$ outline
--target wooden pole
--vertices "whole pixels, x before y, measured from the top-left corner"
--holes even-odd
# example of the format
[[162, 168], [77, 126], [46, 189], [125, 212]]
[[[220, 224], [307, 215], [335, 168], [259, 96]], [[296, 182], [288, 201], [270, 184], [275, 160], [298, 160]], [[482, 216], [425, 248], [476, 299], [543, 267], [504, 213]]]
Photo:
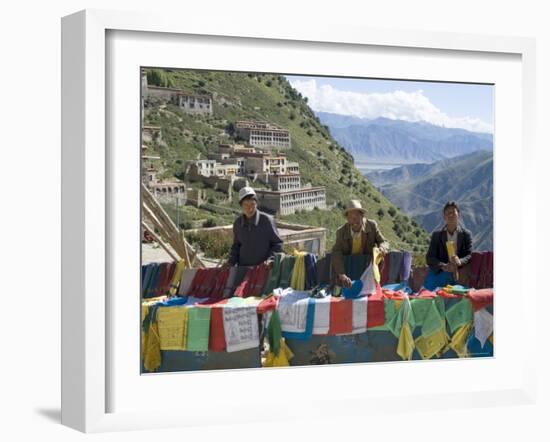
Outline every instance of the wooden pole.
[[142, 182], [141, 186], [143, 199], [142, 206], [144, 214], [154, 225], [168, 243], [184, 261], [187, 267], [192, 267], [194, 262], [197, 262], [200, 267], [205, 267], [204, 262], [200, 259], [195, 251], [185, 238], [183, 230], [179, 229], [155, 198]]
[[184, 255], [183, 249], [180, 242], [178, 240], [177, 236], [175, 236], [165, 228], [165, 225], [159, 220], [148, 206], [143, 206], [144, 215], [157, 229], [160, 233], [161, 237], [165, 237], [165, 239], [172, 247], [178, 254], [179, 256], [183, 257]]

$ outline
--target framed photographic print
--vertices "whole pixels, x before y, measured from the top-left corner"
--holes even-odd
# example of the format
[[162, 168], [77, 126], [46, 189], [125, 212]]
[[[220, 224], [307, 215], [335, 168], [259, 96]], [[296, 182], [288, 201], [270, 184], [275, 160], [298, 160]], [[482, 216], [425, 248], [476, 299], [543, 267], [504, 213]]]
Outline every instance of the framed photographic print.
[[[508, 177], [522, 173], [532, 159], [533, 41], [526, 39], [339, 28], [318, 32], [313, 29], [235, 27], [228, 24], [184, 25], [170, 18], [86, 10], [63, 19], [63, 423], [84, 431], [270, 420], [257, 404], [268, 390], [279, 419], [329, 407], [340, 415], [372, 409], [434, 408], [433, 397], [447, 407], [506, 402], [526, 403], [532, 399], [534, 377], [529, 360], [534, 325], [521, 315], [534, 291], [514, 284], [531, 246], [523, 239], [533, 220], [532, 192]], [[506, 246], [511, 230], [517, 233], [519, 250]], [[507, 214], [511, 202], [519, 208], [516, 219]], [[180, 408], [183, 394], [193, 407]], [[248, 413], [227, 413], [232, 409], [246, 409]]]

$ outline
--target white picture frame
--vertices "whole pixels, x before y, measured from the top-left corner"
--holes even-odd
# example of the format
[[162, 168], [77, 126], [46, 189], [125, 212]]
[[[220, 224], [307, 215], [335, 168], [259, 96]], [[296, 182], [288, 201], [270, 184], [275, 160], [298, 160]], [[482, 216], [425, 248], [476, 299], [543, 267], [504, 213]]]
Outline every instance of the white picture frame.
[[[329, 406], [335, 415], [352, 415], [360, 402], [362, 414], [373, 408], [362, 401], [371, 397], [364, 389], [327, 400], [313, 395], [288, 405], [275, 417], [252, 411], [245, 416], [220, 413], [203, 417], [200, 413], [156, 410], [114, 410], [109, 398], [114, 386], [111, 372], [114, 358], [108, 337], [114, 316], [108, 295], [111, 276], [110, 264], [114, 229], [109, 227], [113, 221], [112, 182], [113, 157], [106, 147], [113, 141], [106, 129], [106, 122], [111, 116], [107, 108], [111, 77], [106, 75], [109, 56], [117, 52], [109, 52], [108, 33], [139, 34], [141, 39], [216, 38], [253, 44], [264, 42], [272, 46], [305, 44], [336, 47], [340, 50], [368, 47], [382, 53], [386, 51], [428, 51], [436, 58], [445, 54], [469, 54], [480, 61], [492, 54], [519, 60], [521, 72], [521, 117], [518, 155], [521, 161], [524, 178], [516, 194], [521, 200], [520, 238], [526, 238], [529, 231], [534, 231], [536, 196], [533, 174], [528, 173], [534, 162], [535, 146], [534, 118], [536, 90], [535, 75], [535, 43], [533, 39], [399, 30], [394, 31], [334, 26], [330, 28], [300, 27], [285, 24], [190, 21], [182, 25], [176, 16], [87, 10], [63, 18], [62, 27], [62, 423], [83, 432], [95, 432], [130, 429], [207, 425], [213, 417], [218, 422], [251, 422], [298, 417], [304, 404], [317, 411]], [[535, 369], [533, 359], [536, 323], [519, 314], [524, 343], [519, 361], [523, 371], [507, 382], [493, 383], [488, 389], [459, 387], [455, 392], [404, 392], [397, 387], [388, 394], [375, 393], [377, 411], [406, 409], [412, 404], [426, 410], [444, 408], [496, 405], [500, 403], [533, 403], [536, 390]], [[264, 377], [281, 388], [297, 379], [306, 384], [313, 370], [305, 369], [268, 370]], [[220, 388], [230, 379], [238, 381], [249, 376], [244, 370], [231, 373], [191, 374], [194, 380], [212, 379], [212, 384]], [[534, 282], [524, 281], [516, 304], [523, 312], [534, 295]], [[533, 242], [520, 241], [516, 259], [526, 273], [527, 257], [535, 253]], [[234, 394], [235, 400], [218, 401], [225, 406], [252, 404], [255, 398], [252, 391], [246, 391], [239, 397], [228, 387], [227, 394]], [[495, 328], [502, 323], [497, 340], [510, 336], [499, 315], [506, 317], [506, 305], [496, 299]], [[353, 367], [331, 367], [327, 369], [344, 370], [347, 378], [356, 379], [365, 365], [358, 364]], [[495, 254], [496, 284], [508, 274], [511, 267], [505, 267]], [[405, 364], [393, 364], [383, 368], [389, 373], [404, 373]], [[147, 377], [167, 385], [181, 375]], [[449, 370], [459, 371], [462, 366], [450, 361], [439, 361]], [[477, 365], [475, 369], [490, 371], [494, 362], [486, 361], [485, 366]], [[495, 185], [497, 196], [506, 183], [497, 179]], [[499, 245], [498, 232], [495, 238], [495, 251]], [[494, 360], [499, 361], [499, 351], [497, 346]], [[495, 135], [498, 144], [498, 129]]]

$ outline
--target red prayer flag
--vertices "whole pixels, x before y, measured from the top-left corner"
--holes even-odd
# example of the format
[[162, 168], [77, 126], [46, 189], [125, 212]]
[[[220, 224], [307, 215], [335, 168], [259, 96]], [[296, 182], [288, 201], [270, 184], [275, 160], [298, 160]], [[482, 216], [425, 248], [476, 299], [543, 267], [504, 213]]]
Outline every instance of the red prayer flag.
[[353, 300], [340, 298], [332, 298], [330, 306], [330, 322], [328, 335], [347, 334], [351, 334], [353, 327]]

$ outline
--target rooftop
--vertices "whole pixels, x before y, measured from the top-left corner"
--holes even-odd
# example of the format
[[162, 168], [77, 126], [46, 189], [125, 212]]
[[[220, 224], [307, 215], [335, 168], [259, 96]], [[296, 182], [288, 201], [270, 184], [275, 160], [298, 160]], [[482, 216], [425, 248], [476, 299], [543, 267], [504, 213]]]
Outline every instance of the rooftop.
[[284, 190], [278, 191], [259, 189], [255, 189], [256, 193], [269, 194], [275, 195], [300, 193], [306, 191], [317, 191], [321, 190], [323, 191], [327, 189], [323, 186], [320, 186], [316, 187], [304, 187], [296, 189], [288, 190]]
[[271, 123], [263, 121], [247, 120], [236, 121], [235, 126], [237, 128], [250, 129], [269, 130], [289, 132], [286, 129], [282, 129]]

